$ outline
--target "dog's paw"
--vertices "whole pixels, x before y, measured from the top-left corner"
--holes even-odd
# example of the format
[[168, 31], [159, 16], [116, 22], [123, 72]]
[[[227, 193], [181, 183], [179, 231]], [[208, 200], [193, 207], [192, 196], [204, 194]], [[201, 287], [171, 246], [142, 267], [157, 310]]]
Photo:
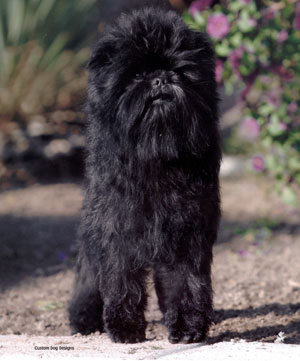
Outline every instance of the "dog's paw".
[[145, 332], [143, 331], [132, 331], [126, 330], [126, 326], [122, 329], [116, 330], [117, 329], [111, 330], [107, 330], [107, 332], [111, 340], [116, 343], [137, 343], [145, 341]]
[[169, 331], [169, 336], [168, 338], [171, 343], [198, 343], [204, 341], [208, 332], [211, 322], [210, 312], [205, 313], [197, 311], [183, 313], [175, 312], [170, 312], [166, 314], [166, 325]]
[[206, 334], [201, 332], [195, 332], [181, 331], [175, 330], [177, 331], [171, 331], [168, 338], [170, 343], [176, 344], [177, 343], [181, 343], [185, 344], [192, 343], [198, 343], [204, 341]]
[[118, 343], [136, 343], [141, 342], [145, 340], [145, 336], [146, 322], [144, 318], [144, 314], [141, 312], [128, 312], [127, 309], [121, 306], [109, 305], [104, 308], [104, 328], [106, 332], [109, 336], [112, 341]]
[[104, 327], [102, 319], [102, 317], [98, 315], [98, 317], [93, 317], [93, 319], [89, 313], [79, 312], [77, 312], [75, 315], [71, 313], [70, 320], [70, 325], [71, 335], [73, 335], [79, 333], [83, 335], [88, 335], [97, 331], [101, 333], [104, 331]]

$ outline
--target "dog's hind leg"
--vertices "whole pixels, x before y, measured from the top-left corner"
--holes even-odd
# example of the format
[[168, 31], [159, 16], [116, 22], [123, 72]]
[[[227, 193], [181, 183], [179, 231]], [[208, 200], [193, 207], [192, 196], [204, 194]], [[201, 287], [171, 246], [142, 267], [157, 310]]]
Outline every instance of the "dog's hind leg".
[[103, 332], [103, 322], [102, 318], [103, 308], [103, 302], [100, 295], [98, 277], [89, 264], [88, 261], [84, 255], [80, 253], [77, 261], [76, 272], [76, 280], [72, 298], [68, 309], [71, 332], [72, 334], [79, 333], [86, 335], [96, 331]]

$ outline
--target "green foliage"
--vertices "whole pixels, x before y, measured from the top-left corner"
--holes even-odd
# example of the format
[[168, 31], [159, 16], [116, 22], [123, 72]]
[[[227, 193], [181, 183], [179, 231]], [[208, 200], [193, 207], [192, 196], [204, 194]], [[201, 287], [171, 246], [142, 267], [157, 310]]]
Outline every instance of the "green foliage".
[[[245, 131], [255, 135], [247, 140], [256, 148], [256, 152], [263, 154], [259, 169], [253, 164], [257, 171], [267, 172], [273, 175], [277, 182], [277, 188], [285, 202], [295, 206], [299, 205], [300, 173], [300, 107], [299, 96], [300, 74], [300, 7], [295, 0], [283, 0], [275, 2], [270, 0], [257, 1], [249, 0], [234, 0], [215, 5], [212, 9], [197, 9], [197, 0], [191, 7], [189, 13], [184, 13], [184, 18], [189, 25], [195, 29], [208, 32], [215, 46], [217, 57], [217, 80], [224, 85], [226, 92], [230, 93], [236, 85], [243, 86], [241, 100], [245, 104], [244, 111], [245, 118], [251, 118], [252, 122], [245, 123], [241, 122], [241, 127], [245, 124], [249, 128]], [[209, 23], [216, 14], [221, 14], [218, 26], [225, 29], [225, 33], [221, 36], [215, 28], [210, 28]], [[258, 125], [259, 131], [255, 131]]]
[[50, 311], [60, 309], [64, 307], [64, 303], [59, 301], [38, 301], [37, 304], [36, 304], [39, 309], [45, 311]]
[[82, 67], [88, 56], [88, 51], [84, 48], [87, 38], [92, 34], [91, 27], [92, 23], [88, 18], [96, 4], [96, 0], [63, 0], [1, 0], [0, 5], [0, 116], [9, 119], [16, 116], [39, 113], [55, 105], [59, 108], [69, 106], [74, 96], [83, 88], [84, 78]]
[[87, 29], [90, 30], [90, 26], [88, 17], [96, 3], [96, 0], [66, 0], [62, 1], [58, 0], [2, 0], [0, 3], [1, 25], [1, 40], [0, 44], [19, 46], [24, 44], [33, 39], [38, 40], [39, 44], [44, 46], [49, 47], [57, 37], [64, 36], [64, 42], [73, 47], [81, 44], [86, 38]]

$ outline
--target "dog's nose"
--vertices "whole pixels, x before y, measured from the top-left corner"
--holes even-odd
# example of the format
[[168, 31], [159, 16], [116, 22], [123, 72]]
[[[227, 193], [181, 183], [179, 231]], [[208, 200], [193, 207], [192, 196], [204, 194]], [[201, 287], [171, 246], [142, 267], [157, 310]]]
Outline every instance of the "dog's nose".
[[157, 77], [152, 80], [152, 87], [155, 88], [161, 88], [165, 85], [167, 84], [167, 79], [164, 77]]

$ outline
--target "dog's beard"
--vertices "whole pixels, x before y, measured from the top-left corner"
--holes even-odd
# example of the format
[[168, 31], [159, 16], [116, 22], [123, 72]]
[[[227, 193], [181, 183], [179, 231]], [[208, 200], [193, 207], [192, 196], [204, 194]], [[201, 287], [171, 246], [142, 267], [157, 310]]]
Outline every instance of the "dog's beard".
[[156, 160], [173, 161], [186, 156], [199, 156], [199, 152], [204, 152], [208, 145], [208, 137], [203, 120], [200, 114], [205, 118], [205, 114], [209, 113], [208, 107], [198, 108], [204, 103], [200, 99], [199, 94], [178, 84], [170, 84], [162, 91], [157, 92], [137, 87], [126, 91], [120, 98], [117, 106], [115, 127], [117, 125], [120, 134], [119, 141], [124, 151], [129, 150], [135, 152], [139, 160], [146, 161]]

